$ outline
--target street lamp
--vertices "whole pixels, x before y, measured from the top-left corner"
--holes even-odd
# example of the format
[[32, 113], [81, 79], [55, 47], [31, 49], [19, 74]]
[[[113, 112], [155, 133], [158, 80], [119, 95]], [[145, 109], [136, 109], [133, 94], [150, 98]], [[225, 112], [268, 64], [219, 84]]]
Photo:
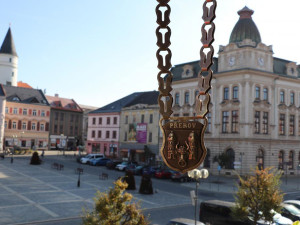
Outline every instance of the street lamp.
[[114, 151], [114, 140], [111, 141], [110, 150], [110, 155], [114, 156], [113, 157], [113, 159], [115, 154]]
[[15, 141], [15, 137], [17, 140], [17, 135], [13, 135], [13, 147], [11, 153], [11, 163], [13, 163], [14, 159], [14, 151]]
[[195, 225], [197, 224], [197, 207], [198, 191], [198, 187], [200, 182], [200, 178], [206, 179], [209, 175], [209, 174], [208, 170], [204, 169], [198, 170], [199, 169], [194, 169], [188, 172], [188, 176], [196, 180], [196, 192], [197, 193], [193, 194], [195, 206]]

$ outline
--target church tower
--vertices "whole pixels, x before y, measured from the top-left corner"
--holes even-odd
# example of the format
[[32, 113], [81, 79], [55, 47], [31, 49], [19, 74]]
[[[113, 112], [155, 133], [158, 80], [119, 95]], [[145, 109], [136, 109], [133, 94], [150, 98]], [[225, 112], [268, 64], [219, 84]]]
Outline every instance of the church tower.
[[17, 80], [18, 72], [18, 57], [14, 43], [11, 31], [11, 30], [10, 26], [0, 49], [0, 83], [6, 85], [17, 86], [17, 84], [18, 78]]

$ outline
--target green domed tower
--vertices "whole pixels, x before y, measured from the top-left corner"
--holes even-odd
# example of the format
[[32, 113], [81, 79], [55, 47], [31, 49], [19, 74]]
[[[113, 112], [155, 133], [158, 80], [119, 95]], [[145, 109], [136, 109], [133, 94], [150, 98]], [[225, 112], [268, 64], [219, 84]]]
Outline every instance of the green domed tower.
[[257, 27], [252, 19], [252, 14], [255, 12], [246, 6], [237, 13], [241, 16], [240, 17], [238, 21], [232, 31], [230, 38], [229, 43], [237, 43], [241, 42], [246, 39], [249, 39], [256, 43], [256, 44], [261, 43], [261, 39], [260, 34]]

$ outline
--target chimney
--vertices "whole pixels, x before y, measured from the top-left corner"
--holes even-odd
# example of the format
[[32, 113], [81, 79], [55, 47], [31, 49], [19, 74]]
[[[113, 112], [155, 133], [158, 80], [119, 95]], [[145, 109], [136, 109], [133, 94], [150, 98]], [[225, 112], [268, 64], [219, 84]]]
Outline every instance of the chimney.
[[55, 97], [59, 97], [59, 93], [58, 95], [56, 92]]

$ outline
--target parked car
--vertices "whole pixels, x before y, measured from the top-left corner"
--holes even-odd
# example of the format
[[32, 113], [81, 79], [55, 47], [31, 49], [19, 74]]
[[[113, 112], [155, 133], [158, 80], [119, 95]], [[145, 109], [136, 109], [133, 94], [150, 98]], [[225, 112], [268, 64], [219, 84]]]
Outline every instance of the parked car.
[[111, 159], [107, 158], [95, 158], [97, 159], [93, 159], [89, 161], [89, 164], [95, 166], [105, 166], [107, 162], [111, 161]]
[[162, 168], [159, 166], [155, 167], [151, 166], [145, 166], [143, 169], [143, 174], [147, 174], [151, 176], [154, 176], [156, 171]]
[[111, 161], [110, 161], [106, 163], [106, 167], [109, 169], [115, 169], [115, 167], [119, 164], [123, 162], [119, 160], [113, 160]]
[[122, 163], [117, 165], [115, 168], [116, 170], [125, 171], [127, 166], [132, 165], [132, 164], [137, 165], [137, 162], [122, 162]]
[[172, 173], [173, 171], [169, 169], [160, 169], [156, 171], [154, 176], [157, 178], [164, 178], [166, 179], [171, 178]]
[[[188, 219], [184, 218], [173, 218], [175, 219], [171, 219], [167, 224], [168, 225], [195, 225], [195, 220]], [[198, 221], [196, 221], [196, 225], [206, 225]]]
[[132, 164], [128, 166], [127, 165], [126, 171], [132, 172], [134, 175], [141, 175], [143, 174], [143, 170], [144, 166]]
[[86, 155], [78, 155], [76, 156], [76, 160], [79, 164], [81, 162], [81, 158], [88, 156]]
[[283, 204], [285, 203], [281, 204], [282, 208], [281, 211], [281, 215], [292, 220], [293, 221], [295, 221], [300, 220], [300, 210], [293, 205], [289, 204]]
[[190, 177], [189, 177], [187, 173], [183, 173], [176, 171], [174, 171], [171, 176], [171, 180], [174, 181], [184, 182], [188, 182], [194, 180]]
[[88, 164], [90, 162], [88, 161], [94, 159], [98, 158], [102, 158], [105, 156], [102, 154], [90, 154], [86, 155], [87, 156], [81, 158], [80, 161], [80, 162], [84, 164]]
[[282, 203], [287, 204], [289, 204], [294, 206], [300, 210], [300, 200], [287, 200]]

